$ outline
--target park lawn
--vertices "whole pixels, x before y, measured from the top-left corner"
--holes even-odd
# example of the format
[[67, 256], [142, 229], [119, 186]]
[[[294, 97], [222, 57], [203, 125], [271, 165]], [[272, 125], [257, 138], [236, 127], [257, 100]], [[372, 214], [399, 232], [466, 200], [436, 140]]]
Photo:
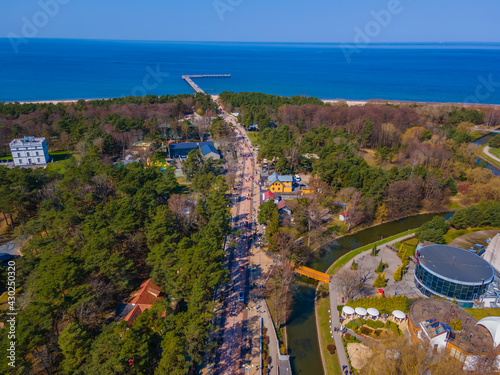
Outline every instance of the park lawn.
[[500, 309], [494, 308], [473, 308], [469, 309], [464, 309], [464, 310], [478, 320], [490, 316], [500, 316]]
[[259, 146], [259, 139], [258, 141], [259, 132], [247, 132], [247, 134], [253, 146], [258, 148]]
[[335, 261], [333, 265], [328, 269], [327, 273], [332, 275], [346, 264], [351, 260], [357, 255], [365, 251], [372, 249], [375, 244], [379, 246], [386, 243], [408, 235], [413, 234], [417, 231], [417, 228], [412, 230], [402, 233], [397, 234], [393, 236], [386, 238], [381, 241], [377, 241], [376, 243], [372, 243], [351, 251]]
[[50, 151], [49, 154], [49, 158], [56, 162], [68, 159], [74, 154], [74, 152], [70, 152], [66, 150], [59, 150], [55, 151]]
[[69, 159], [65, 159], [67, 160], [63, 160], [56, 162], [48, 163], [46, 169], [50, 171], [54, 171], [60, 173], [60, 174], [64, 174], [66, 172], [68, 165]]
[[0, 160], [12, 160], [12, 155], [8, 155], [0, 157]]
[[[484, 159], [487, 163], [497, 167], [498, 168], [500, 168], [500, 163], [499, 163], [495, 160], [487, 155], [483, 152], [484, 148], [484, 147], [480, 149], [480, 158]], [[493, 149], [490, 149], [490, 153], [492, 150]], [[495, 155], [493, 152], [491, 153]]]
[[490, 150], [490, 154], [491, 153], [497, 157], [500, 158], [500, 148], [490, 148], [489, 152]]
[[448, 244], [455, 239], [469, 233], [485, 230], [492, 229], [496, 229], [498, 228], [488, 227], [482, 227], [480, 228], [470, 228], [459, 230], [452, 228], [450, 228], [446, 234], [444, 236], [445, 239], [447, 244]]
[[[319, 326], [321, 336], [320, 339], [320, 350], [322, 351], [325, 362], [326, 369], [326, 374], [331, 375], [342, 375], [338, 358], [337, 352], [333, 355], [330, 354], [327, 349], [327, 345], [334, 344], [334, 340], [329, 333], [331, 329], [329, 321], [329, 314], [328, 310], [330, 305], [329, 296], [324, 298], [320, 298], [317, 305], [318, 311], [318, 318], [319, 322], [316, 322]], [[337, 350], [344, 350], [343, 346], [342, 348], [337, 348]]]
[[393, 246], [399, 250], [400, 250], [402, 246], [406, 253], [406, 254], [411, 255], [415, 255], [415, 251], [417, 246], [419, 242], [418, 239], [414, 238], [406, 241], [402, 244], [400, 242], [396, 242]]

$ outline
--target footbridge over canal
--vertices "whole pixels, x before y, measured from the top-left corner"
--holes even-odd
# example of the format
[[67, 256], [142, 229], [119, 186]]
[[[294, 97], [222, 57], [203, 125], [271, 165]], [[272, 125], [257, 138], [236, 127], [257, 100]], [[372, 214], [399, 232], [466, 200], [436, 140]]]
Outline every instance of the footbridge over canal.
[[315, 270], [304, 266], [294, 265], [293, 266], [293, 270], [297, 273], [310, 278], [326, 283], [330, 282], [331, 275], [321, 272]]

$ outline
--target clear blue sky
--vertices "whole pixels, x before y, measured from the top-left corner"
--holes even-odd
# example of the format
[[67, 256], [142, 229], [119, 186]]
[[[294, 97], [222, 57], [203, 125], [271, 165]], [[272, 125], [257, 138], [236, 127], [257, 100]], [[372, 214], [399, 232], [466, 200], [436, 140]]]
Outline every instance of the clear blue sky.
[[[372, 27], [371, 42], [500, 42], [500, 0], [400, 0], [387, 24], [380, 27], [380, 21], [375, 21], [372, 12], [387, 11], [388, 4], [396, 0], [174, 0], [0, 0], [0, 37], [8, 37], [10, 32], [22, 36], [49, 38], [112, 39], [190, 41], [325, 42], [340, 42], [351, 43], [356, 35], [355, 28], [365, 30], [368, 25]], [[40, 3], [67, 3], [45, 18]], [[38, 27], [34, 30], [25, 28], [23, 35], [23, 17], [31, 22], [38, 17]], [[379, 22], [379, 31], [374, 23]]]

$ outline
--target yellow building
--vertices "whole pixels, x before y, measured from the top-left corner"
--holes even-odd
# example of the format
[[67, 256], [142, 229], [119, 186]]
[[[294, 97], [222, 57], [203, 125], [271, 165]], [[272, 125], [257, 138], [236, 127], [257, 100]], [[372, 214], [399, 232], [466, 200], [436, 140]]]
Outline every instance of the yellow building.
[[285, 175], [277, 175], [277, 172], [267, 177], [266, 188], [272, 192], [291, 193], [293, 192], [293, 177]]

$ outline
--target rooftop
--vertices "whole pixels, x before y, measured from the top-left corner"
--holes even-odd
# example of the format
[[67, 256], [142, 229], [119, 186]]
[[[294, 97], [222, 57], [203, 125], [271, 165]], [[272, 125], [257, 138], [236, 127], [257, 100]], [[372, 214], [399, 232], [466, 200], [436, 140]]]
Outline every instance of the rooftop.
[[10, 142], [10, 146], [27, 146], [34, 143], [42, 143], [46, 140], [45, 139], [44, 137], [40, 137], [26, 136], [27, 137], [14, 139]]
[[474, 282], [478, 283], [490, 281], [494, 275], [494, 271], [491, 265], [486, 261], [477, 255], [466, 250], [451, 246], [445, 245], [439, 245], [433, 244], [422, 247], [419, 251], [418, 259], [420, 263], [432, 271], [444, 277], [462, 282]]
[[[411, 307], [409, 313], [409, 317], [418, 329], [420, 322], [430, 321], [432, 319], [436, 322], [440, 323], [443, 328], [450, 325], [451, 321], [458, 319], [462, 322], [463, 330], [450, 335], [449, 342], [454, 345], [469, 353], [478, 354], [489, 353], [494, 349], [493, 340], [488, 330], [482, 326], [476, 326], [477, 320], [466, 312], [454, 304], [444, 300], [428, 299], [422, 299], [415, 302]], [[432, 325], [428, 328], [432, 329]]]
[[218, 153], [213, 143], [214, 142], [201, 142], [199, 143], [200, 149], [203, 155], [206, 155], [213, 152], [214, 153], [218, 154]]
[[198, 147], [197, 143], [192, 142], [189, 142], [185, 143], [171, 143], [169, 146], [170, 150], [174, 149], [178, 150], [183, 149], [194, 149], [198, 148]]

